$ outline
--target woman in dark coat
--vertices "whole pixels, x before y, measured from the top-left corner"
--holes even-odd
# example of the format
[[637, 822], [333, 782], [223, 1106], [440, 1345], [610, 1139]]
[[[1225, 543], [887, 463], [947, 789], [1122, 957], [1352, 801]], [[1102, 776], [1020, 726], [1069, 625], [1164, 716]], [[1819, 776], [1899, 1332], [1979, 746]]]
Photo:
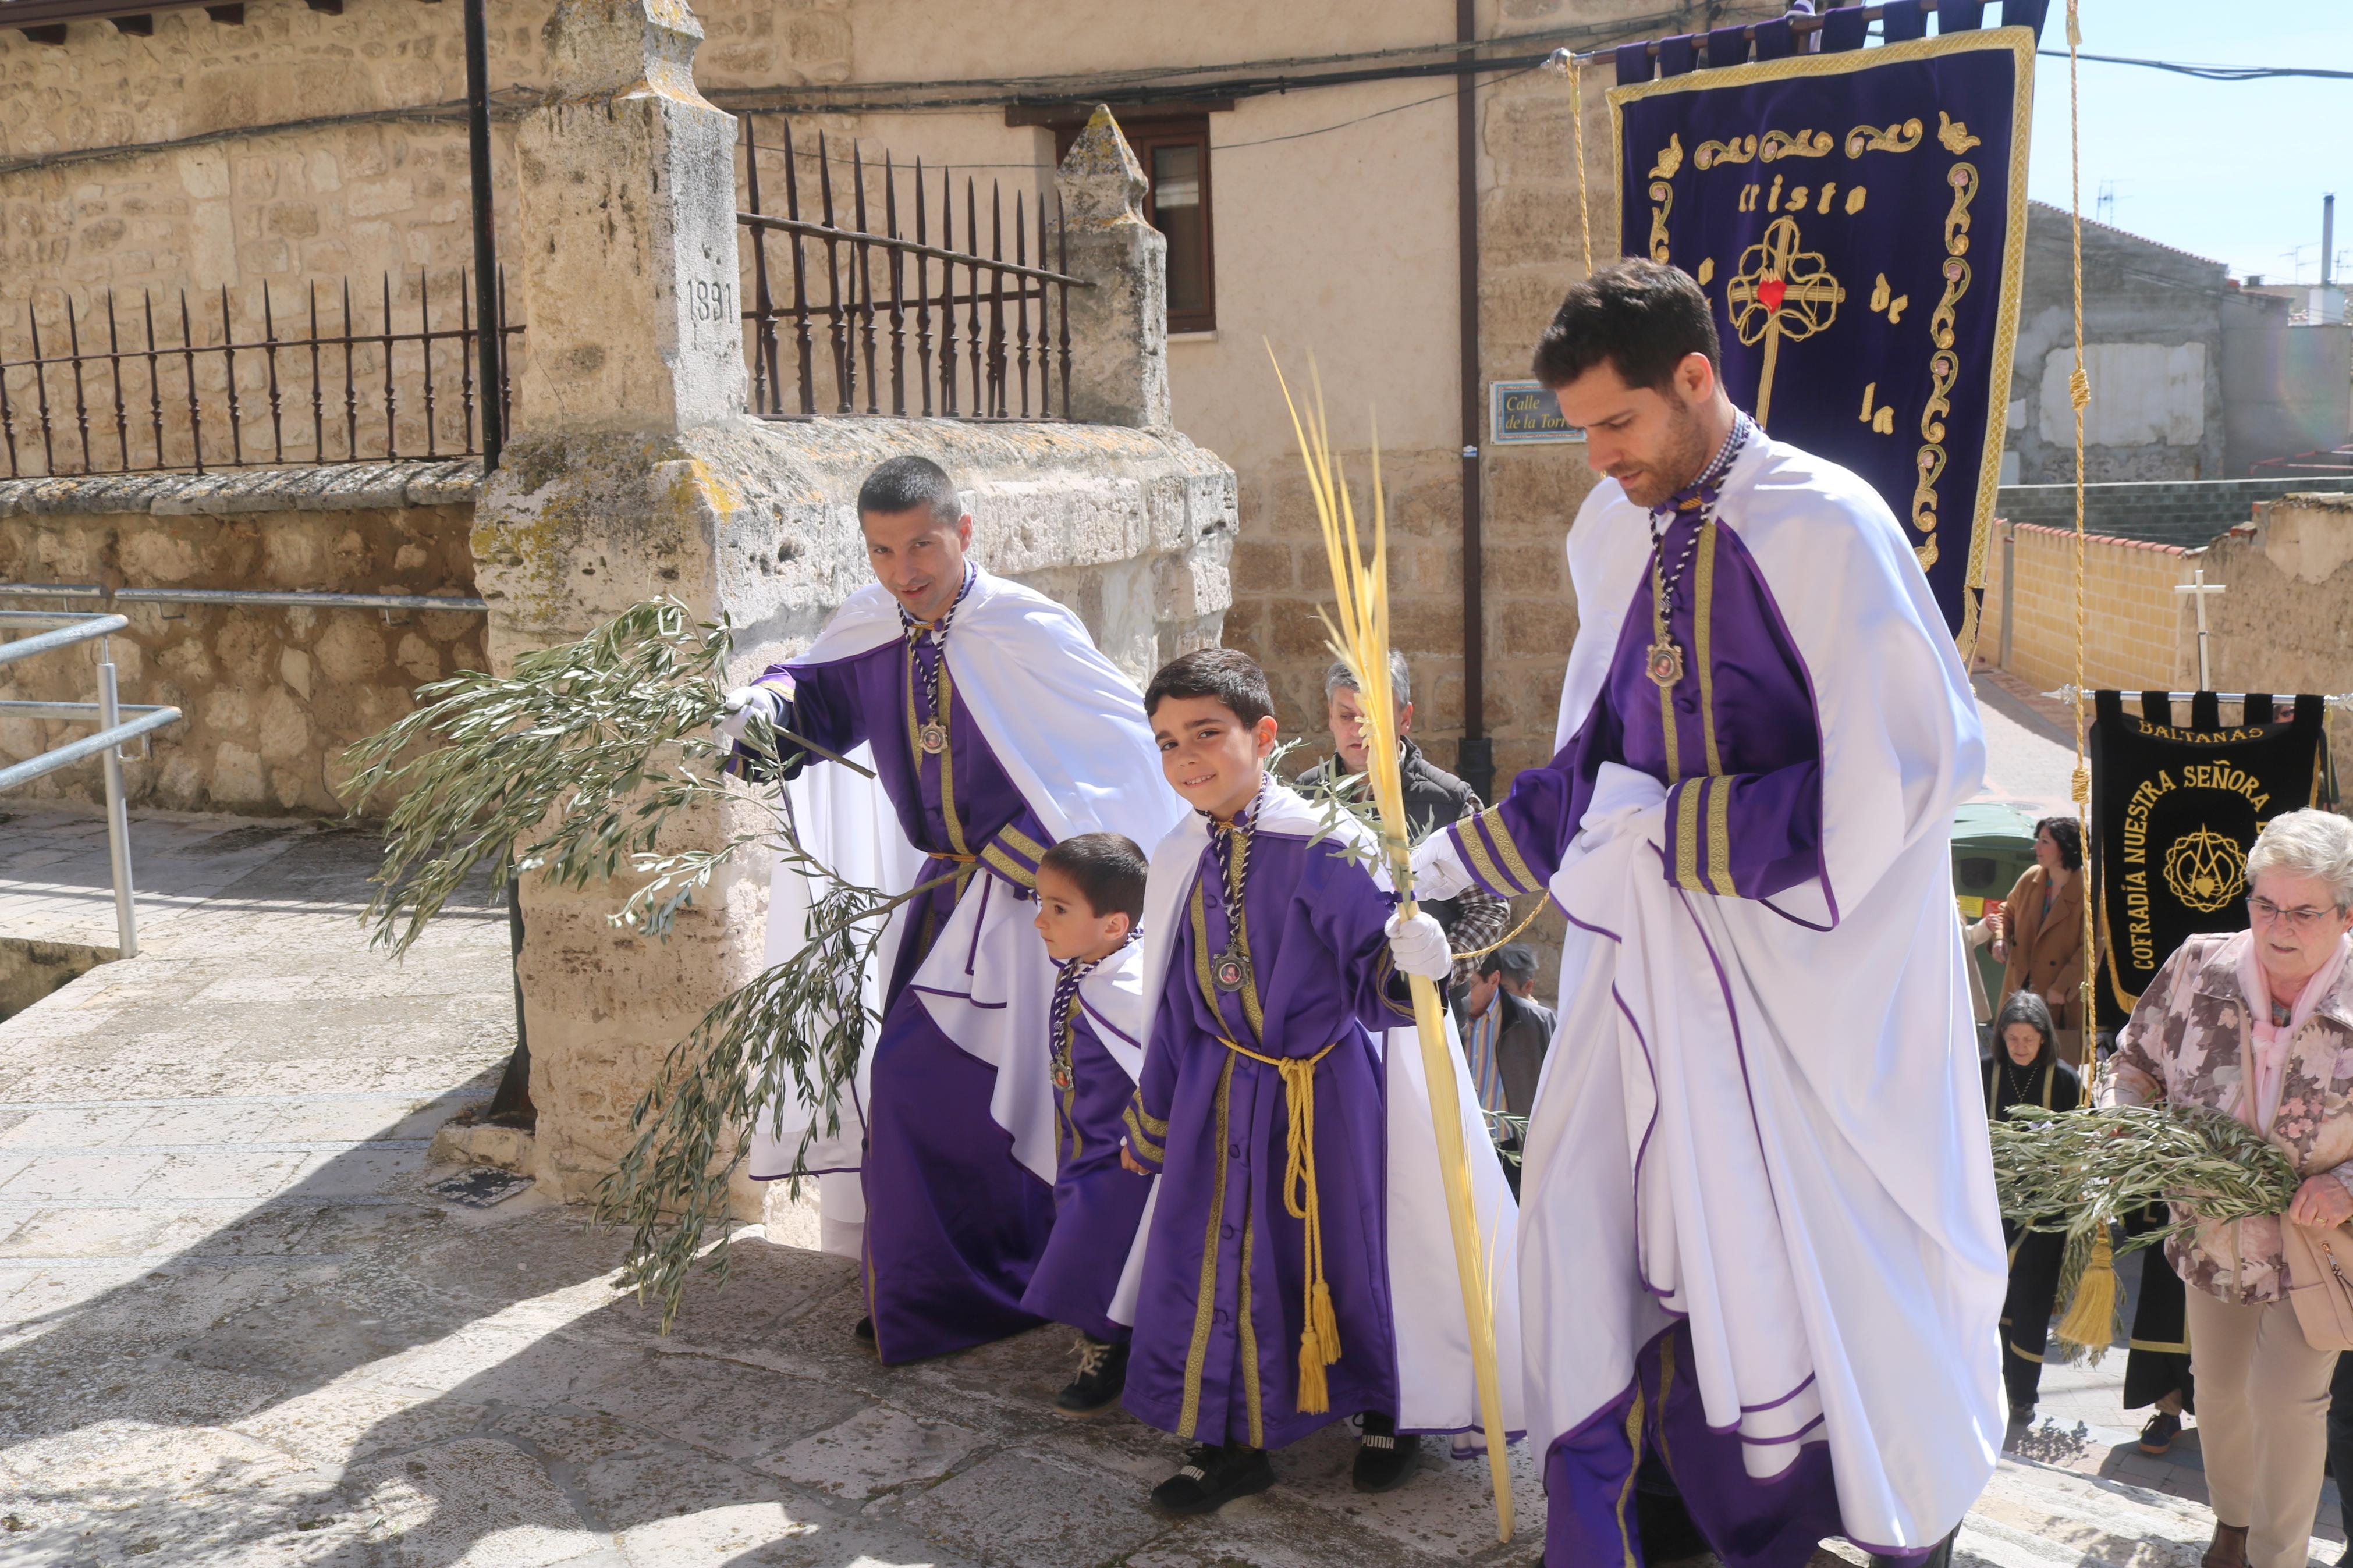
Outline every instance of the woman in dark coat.
[[[2010, 1258], [2009, 1288], [2000, 1321], [2003, 1370], [2013, 1426], [2032, 1422], [2064, 1247], [2063, 1235], [2026, 1230], [2005, 1216], [2004, 1230]], [[2018, 991], [2008, 999], [1995, 1021], [1995, 1053], [1984, 1064], [1989, 1121], [2006, 1119], [2015, 1106], [2071, 1112], [2082, 1103], [2078, 1074], [2057, 1058], [2054, 1021], [2048, 1005], [2032, 991]]]

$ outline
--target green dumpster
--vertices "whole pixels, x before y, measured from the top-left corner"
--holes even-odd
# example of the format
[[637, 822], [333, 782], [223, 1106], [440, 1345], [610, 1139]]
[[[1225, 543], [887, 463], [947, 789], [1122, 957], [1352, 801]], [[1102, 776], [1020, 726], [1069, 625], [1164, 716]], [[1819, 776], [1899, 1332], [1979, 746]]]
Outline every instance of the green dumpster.
[[[2009, 805], [1978, 801], [1964, 806], [1956, 815], [1952, 844], [1954, 886], [1959, 910], [1964, 920], [1975, 921], [2009, 895], [2020, 876], [2034, 864], [2035, 817]], [[1993, 958], [1990, 945], [1973, 950], [1987, 994], [1997, 1013], [2001, 1004], [2004, 965]]]

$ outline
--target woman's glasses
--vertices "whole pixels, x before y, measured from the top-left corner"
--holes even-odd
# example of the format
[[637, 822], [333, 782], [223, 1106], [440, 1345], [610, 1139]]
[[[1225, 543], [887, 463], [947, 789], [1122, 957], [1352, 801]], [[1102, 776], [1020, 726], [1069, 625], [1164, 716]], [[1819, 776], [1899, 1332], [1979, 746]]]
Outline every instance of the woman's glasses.
[[2256, 923], [2266, 925], [2277, 924], [2284, 926], [2289, 931], [2298, 933], [2318, 929], [2323, 922], [2338, 912], [2332, 910], [2310, 907], [2283, 909], [2263, 897], [2252, 895], [2247, 902], [2252, 920]]

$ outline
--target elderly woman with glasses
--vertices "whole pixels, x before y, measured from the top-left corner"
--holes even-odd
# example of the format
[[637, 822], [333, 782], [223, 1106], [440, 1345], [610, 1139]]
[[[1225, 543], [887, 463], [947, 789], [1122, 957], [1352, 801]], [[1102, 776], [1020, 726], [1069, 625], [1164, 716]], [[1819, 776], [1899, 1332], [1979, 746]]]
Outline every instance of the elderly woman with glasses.
[[2308, 1345], [2287, 1298], [2282, 1224], [2335, 1228], [2353, 1213], [2353, 974], [2347, 964], [2353, 925], [2353, 822], [2329, 813], [2301, 809], [2273, 819], [2247, 858], [2249, 931], [2188, 938], [2150, 984], [2121, 1034], [2102, 1104], [2203, 1106], [2240, 1118], [2284, 1152], [2303, 1179], [2285, 1214], [2204, 1226], [2167, 1244], [2168, 1259], [2188, 1288], [2188, 1335], [2197, 1387], [2204, 1466], [2218, 1524], [2203, 1568], [2303, 1568], [2321, 1488], [2330, 1384], [2337, 1355]]

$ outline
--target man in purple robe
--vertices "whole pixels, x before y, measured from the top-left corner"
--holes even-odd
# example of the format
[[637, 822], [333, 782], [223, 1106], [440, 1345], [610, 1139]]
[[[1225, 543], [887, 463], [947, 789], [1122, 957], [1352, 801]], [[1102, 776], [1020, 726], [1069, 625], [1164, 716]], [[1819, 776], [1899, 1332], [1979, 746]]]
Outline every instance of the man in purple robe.
[[[1160, 778], [1135, 690], [1064, 607], [967, 562], [974, 524], [944, 469], [921, 457], [882, 463], [861, 486], [859, 520], [877, 583], [850, 596], [805, 654], [776, 665], [731, 698], [725, 733], [744, 744], [755, 712], [776, 738], [802, 846], [837, 874], [893, 892], [934, 883], [894, 913], [868, 994], [882, 1021], [851, 1092], [832, 1106], [790, 1104], [764, 1110], [753, 1129], [754, 1177], [818, 1176], [825, 1246], [861, 1258], [869, 1313], [856, 1327], [888, 1363], [942, 1354], [1037, 1325], [1021, 1301], [1053, 1222], [1054, 1110], [1044, 1041], [1056, 973], [1029, 925], [1038, 860], [1060, 838], [1104, 829], [1155, 839], [1182, 809]], [[811, 890], [781, 860], [771, 902], [770, 962], [798, 947]], [[841, 768], [812, 768], [799, 742], [871, 763], [874, 784]]]
[[1567, 668], [1553, 762], [1522, 772], [1502, 805], [1426, 842], [1416, 857], [1417, 889], [1549, 894], [1567, 916], [1559, 1023], [1525, 1131], [1520, 1263], [1530, 1431], [1546, 1442], [1547, 1565], [1640, 1563], [1629, 1526], [1639, 1477], [1670, 1476], [1708, 1542], [1731, 1568], [1797, 1568], [1827, 1535], [1843, 1535], [1890, 1563], [1939, 1556], [1991, 1470], [2002, 1434], [1995, 1333], [2006, 1278], [1948, 862], [1951, 814], [1978, 789], [1984, 742], [1967, 678], [1904, 529], [1855, 475], [1769, 437], [1725, 395], [1710, 305], [1691, 278], [1652, 261], [1609, 267], [1569, 291], [1535, 360], [1603, 474], [1567, 539], [1580, 624]]
[[1134, 1172], [1160, 1173], [1140, 1269], [1125, 1405], [1138, 1417], [1195, 1444], [1182, 1469], [1153, 1492], [1154, 1503], [1175, 1513], [1205, 1513], [1273, 1484], [1266, 1452], [1350, 1415], [1364, 1420], [1355, 1485], [1375, 1492], [1402, 1485], [1419, 1459], [1419, 1438], [1398, 1433], [1402, 1397], [1385, 1196], [1389, 1160], [1381, 1037], [1412, 1015], [1406, 974], [1445, 980], [1451, 958], [1441, 927], [1426, 912], [1401, 922], [1353, 833], [1333, 830], [1302, 797], [1263, 772], [1278, 731], [1263, 671], [1239, 651], [1209, 648], [1181, 657], [1156, 674], [1145, 700], [1168, 781], [1196, 810], [1155, 852], [1146, 897], [1146, 993], [1156, 1007], [1121, 1155]]

